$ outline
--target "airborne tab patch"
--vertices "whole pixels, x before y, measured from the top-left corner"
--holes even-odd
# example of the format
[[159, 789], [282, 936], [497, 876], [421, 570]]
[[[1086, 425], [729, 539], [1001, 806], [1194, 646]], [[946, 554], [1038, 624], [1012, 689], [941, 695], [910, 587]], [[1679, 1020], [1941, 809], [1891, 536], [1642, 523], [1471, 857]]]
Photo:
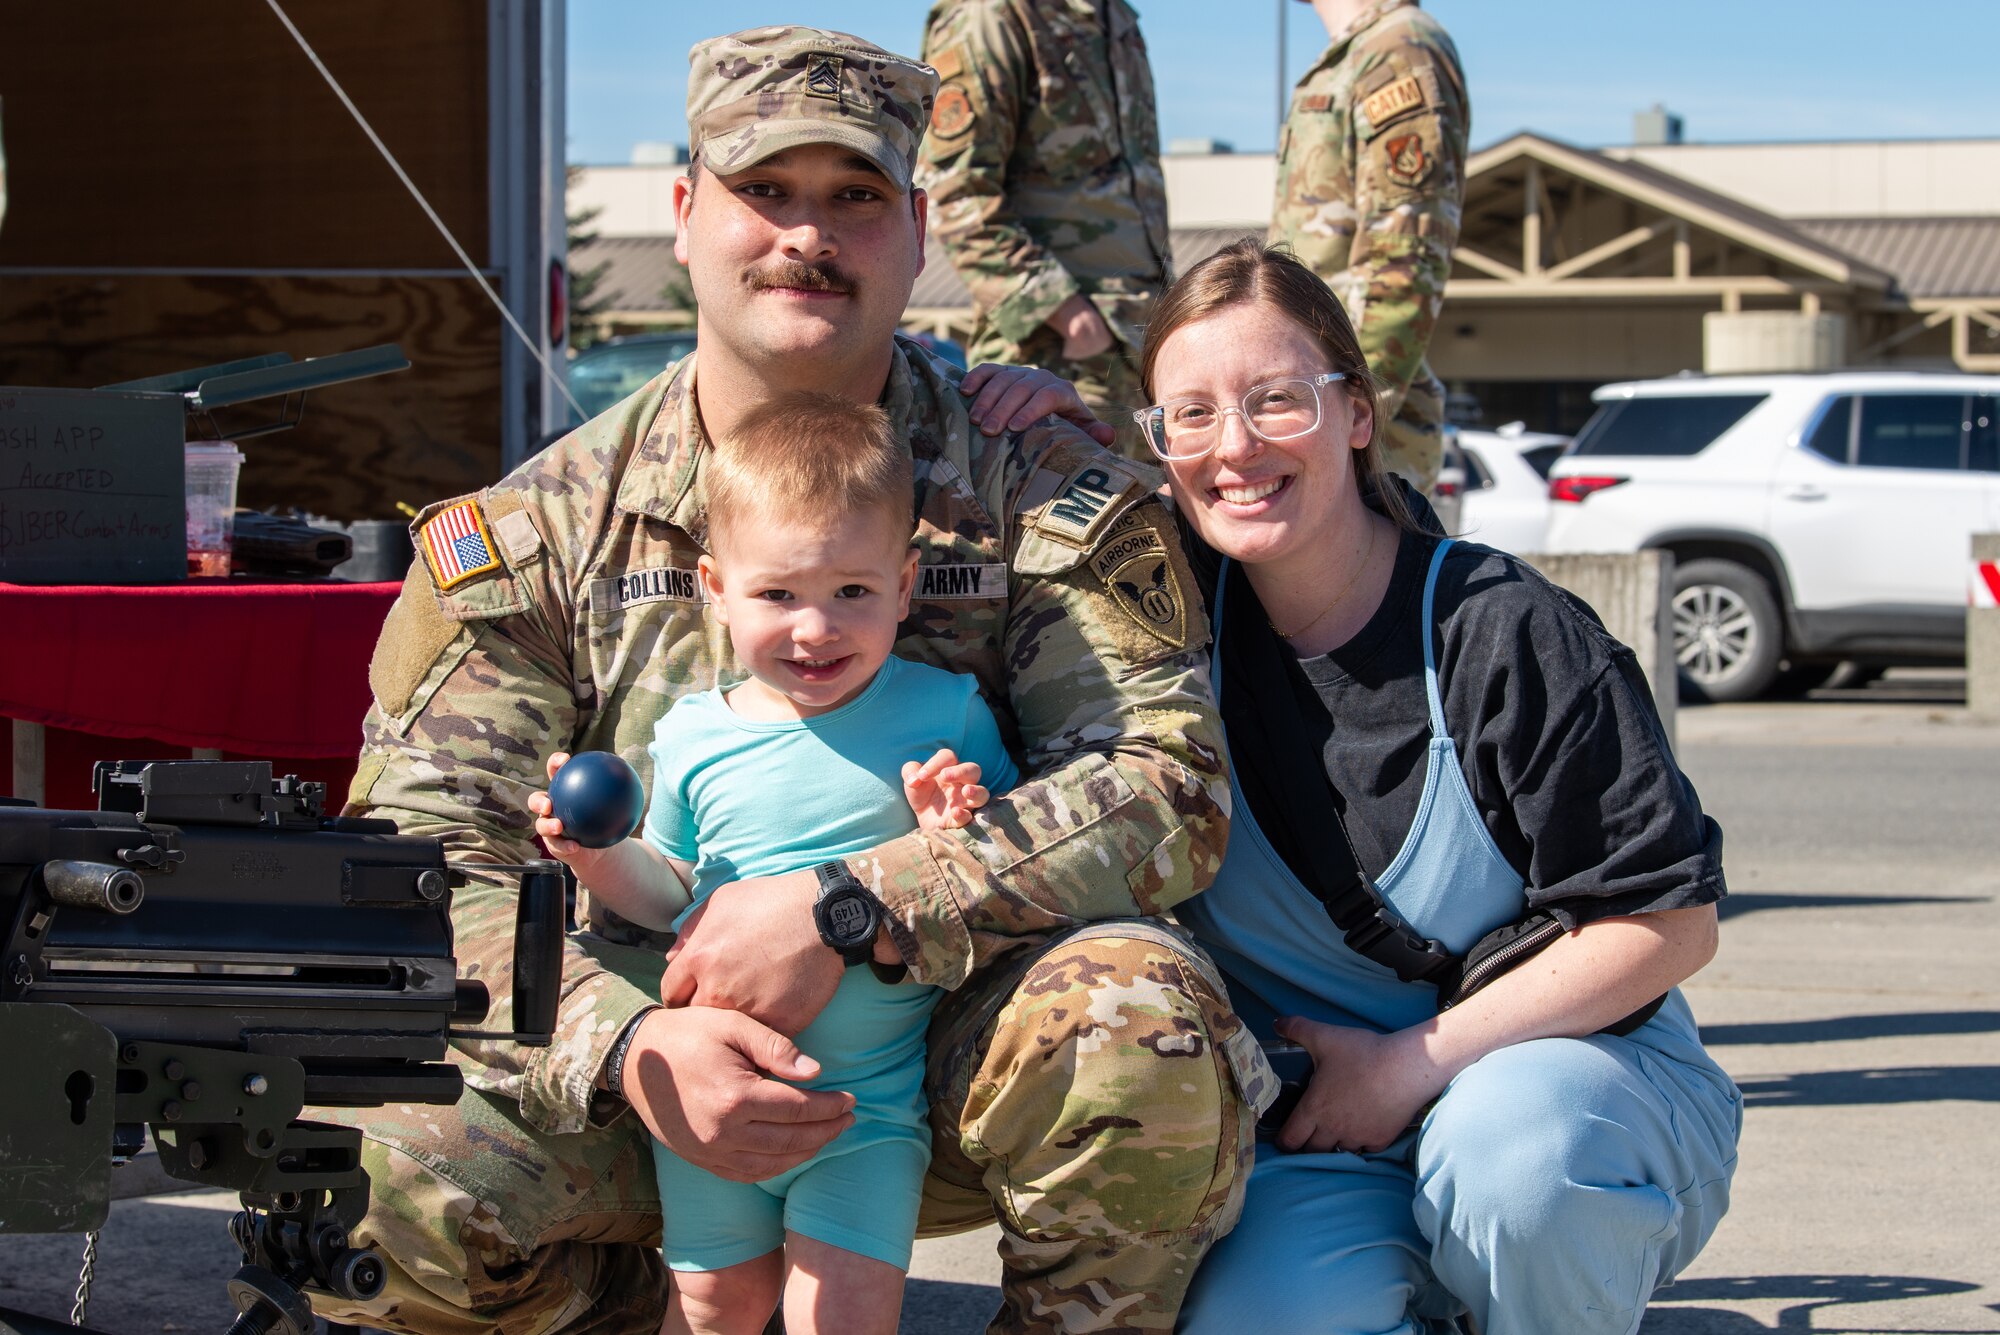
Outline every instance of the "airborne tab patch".
[[936, 564], [919, 566], [914, 598], [919, 601], [998, 598], [1006, 595], [1006, 564]]
[[468, 498], [434, 513], [420, 525], [418, 544], [424, 555], [437, 589], [443, 593], [477, 576], [499, 568], [500, 564], [486, 520], [476, 498]]

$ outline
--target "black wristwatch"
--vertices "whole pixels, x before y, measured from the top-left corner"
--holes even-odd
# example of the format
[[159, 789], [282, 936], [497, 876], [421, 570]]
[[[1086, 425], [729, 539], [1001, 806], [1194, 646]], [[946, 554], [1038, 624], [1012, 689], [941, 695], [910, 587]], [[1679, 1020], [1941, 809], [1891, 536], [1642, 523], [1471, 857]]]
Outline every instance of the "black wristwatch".
[[882, 906], [875, 896], [868, 892], [842, 861], [834, 860], [819, 865], [814, 869], [820, 889], [812, 911], [821, 941], [838, 952], [849, 967], [871, 962], [883, 915]]

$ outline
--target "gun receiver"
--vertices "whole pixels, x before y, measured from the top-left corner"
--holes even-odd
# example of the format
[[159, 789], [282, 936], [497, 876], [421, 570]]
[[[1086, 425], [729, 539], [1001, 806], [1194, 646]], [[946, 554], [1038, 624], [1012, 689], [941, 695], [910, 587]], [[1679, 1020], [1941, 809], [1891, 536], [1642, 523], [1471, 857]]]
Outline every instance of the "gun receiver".
[[[548, 1043], [559, 993], [565, 898], [557, 863], [449, 865], [441, 840], [400, 835], [392, 822], [324, 816], [324, 785], [273, 778], [268, 762], [178, 761], [100, 763], [93, 778], [98, 811], [53, 811], [0, 801], [0, 1039], [15, 1072], [0, 1089], [0, 1232], [80, 1232], [100, 1227], [108, 1211], [111, 1163], [136, 1151], [149, 1125], [166, 1171], [187, 1181], [241, 1191], [246, 1208], [232, 1226], [247, 1262], [230, 1287], [246, 1320], [263, 1330], [312, 1330], [303, 1284], [365, 1299], [384, 1282], [379, 1259], [346, 1243], [368, 1203], [357, 1129], [299, 1120], [302, 1108], [455, 1103], [463, 1081], [446, 1056], [451, 1036]], [[469, 876], [520, 878], [511, 1032], [454, 1029], [482, 1021], [491, 1003], [485, 983], [457, 978], [449, 911], [451, 891]]]

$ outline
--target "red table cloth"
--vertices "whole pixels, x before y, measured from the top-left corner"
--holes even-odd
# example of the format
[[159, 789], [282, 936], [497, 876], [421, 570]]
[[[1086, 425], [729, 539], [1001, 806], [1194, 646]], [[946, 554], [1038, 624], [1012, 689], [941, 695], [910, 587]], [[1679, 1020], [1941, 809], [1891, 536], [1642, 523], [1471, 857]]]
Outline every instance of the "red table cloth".
[[216, 748], [249, 756], [353, 758], [359, 750], [361, 721], [370, 701], [366, 664], [400, 584], [261, 583], [238, 579], [215, 579], [160, 586], [0, 586], [0, 715], [107, 737], [153, 738], [191, 748]]

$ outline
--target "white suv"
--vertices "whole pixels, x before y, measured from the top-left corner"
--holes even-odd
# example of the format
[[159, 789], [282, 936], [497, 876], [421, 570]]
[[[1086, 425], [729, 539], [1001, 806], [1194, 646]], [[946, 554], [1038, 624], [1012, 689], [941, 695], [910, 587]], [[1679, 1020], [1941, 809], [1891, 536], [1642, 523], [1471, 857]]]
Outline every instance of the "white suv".
[[2000, 377], [1861, 371], [1818, 375], [1695, 377], [1604, 386], [1594, 394], [1599, 409], [1550, 472], [1549, 552], [1668, 550], [1675, 554], [1674, 634], [1685, 694], [1722, 702], [1817, 685], [1843, 659], [1889, 664], [1963, 661], [1970, 534], [2000, 530]]

